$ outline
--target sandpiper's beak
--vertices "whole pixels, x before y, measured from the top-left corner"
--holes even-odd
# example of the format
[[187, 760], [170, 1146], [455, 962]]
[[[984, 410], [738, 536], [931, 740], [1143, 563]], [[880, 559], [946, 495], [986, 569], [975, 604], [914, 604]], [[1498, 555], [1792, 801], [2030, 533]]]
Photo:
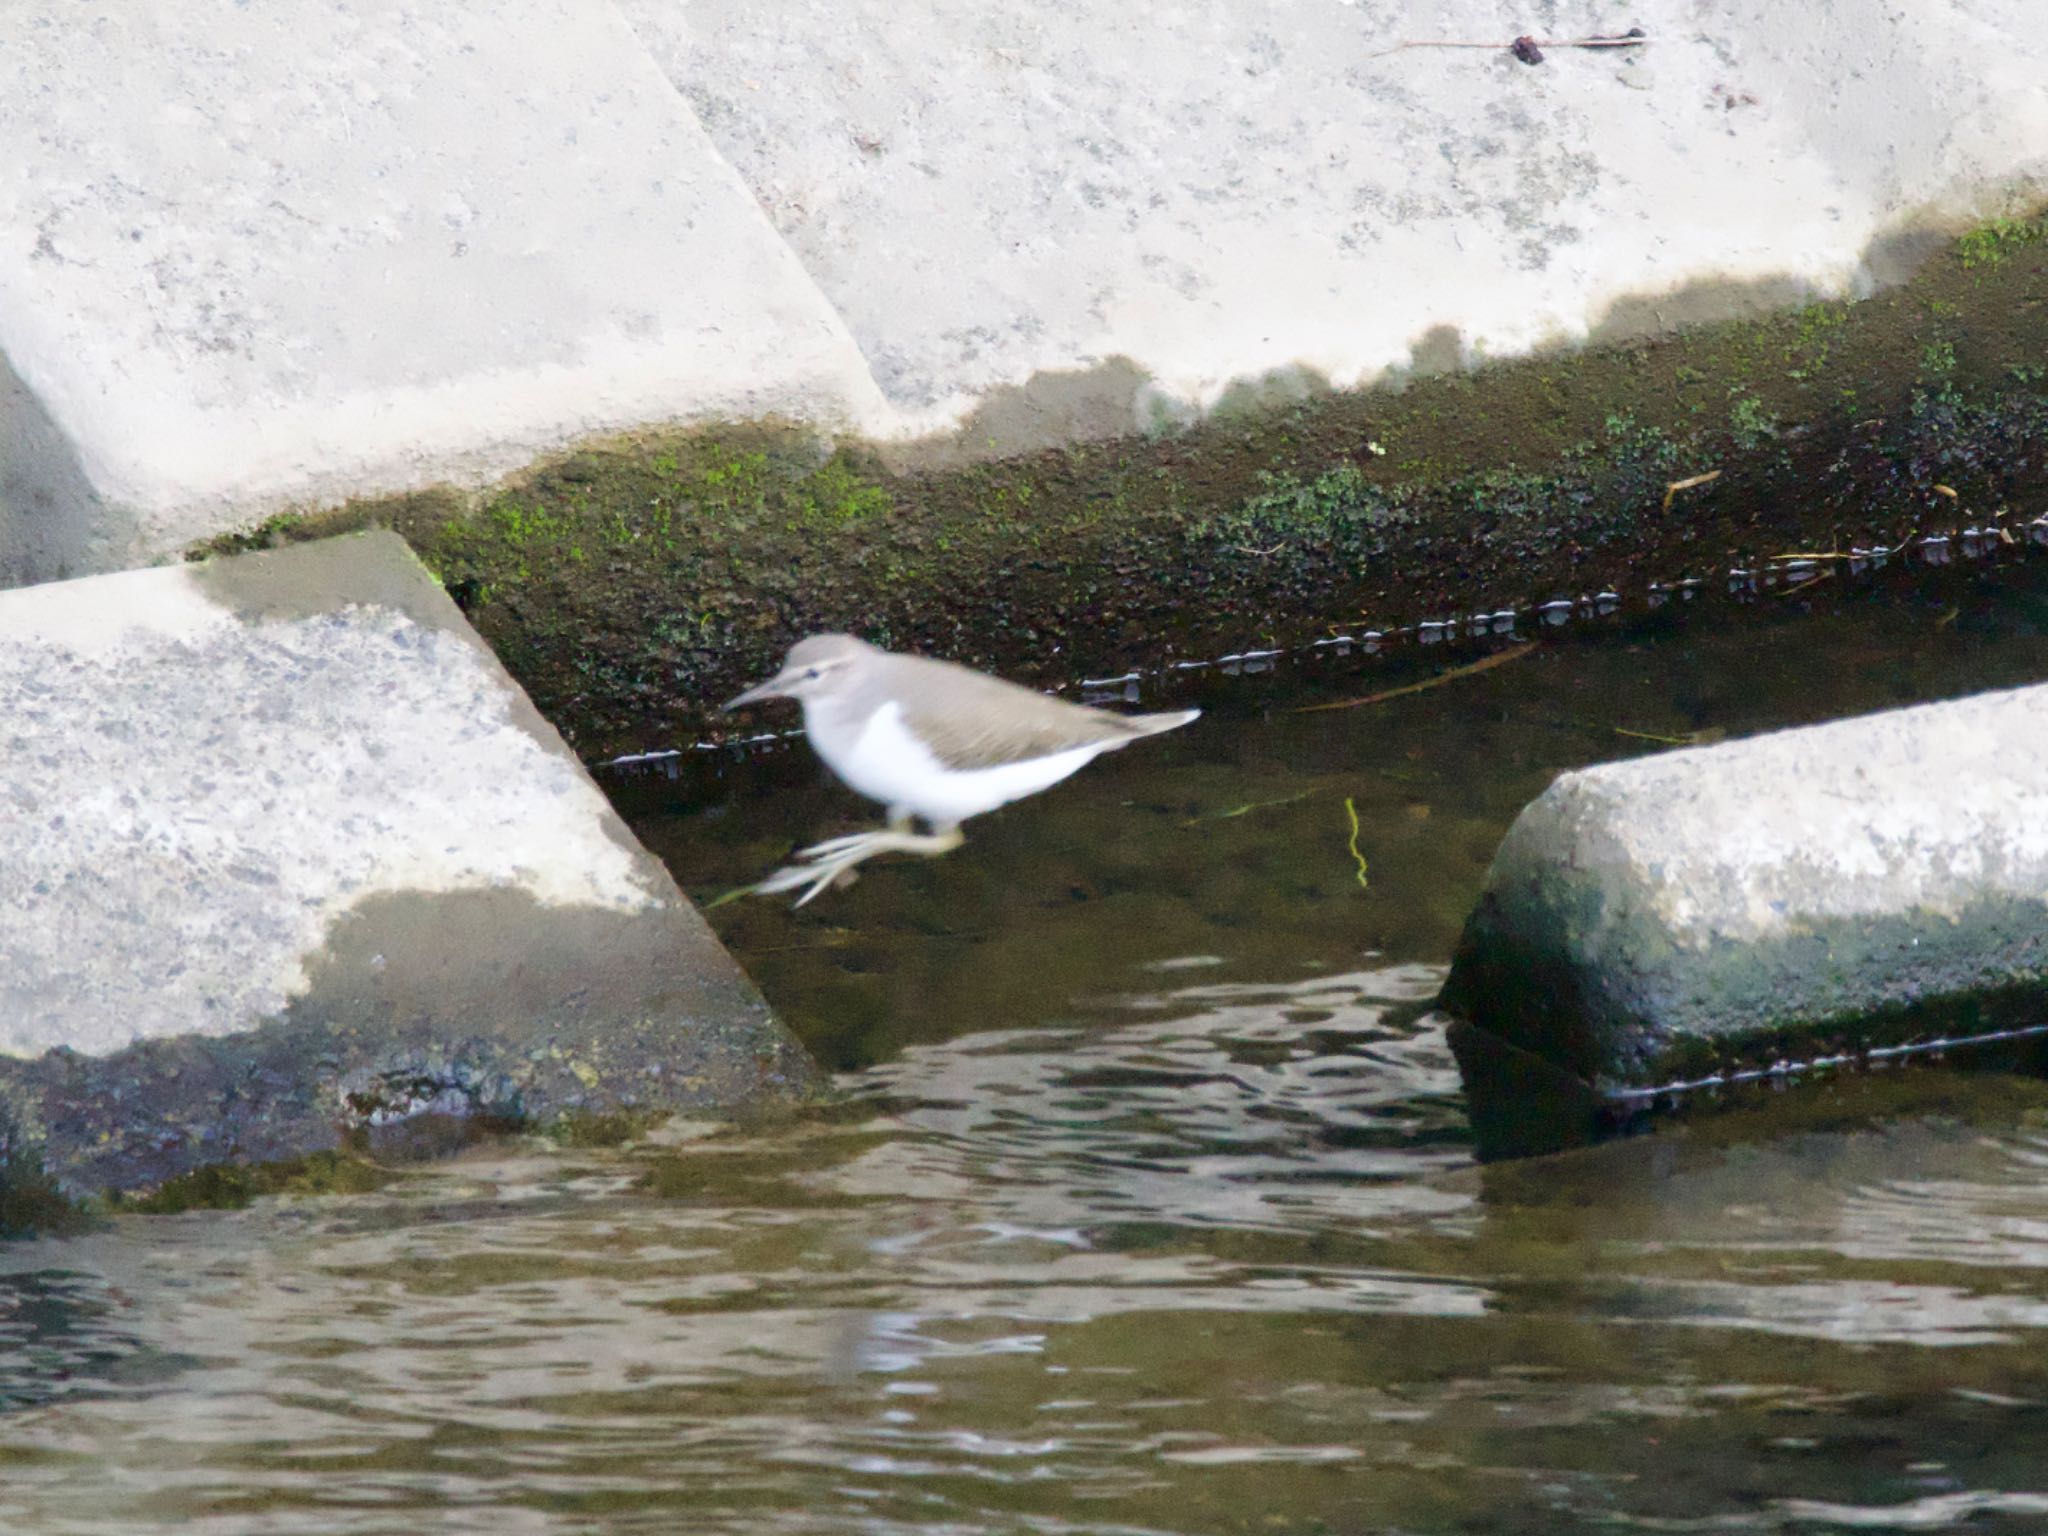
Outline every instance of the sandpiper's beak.
[[778, 675], [741, 693], [723, 706], [724, 710], [730, 711], [746, 705], [776, 698], [788, 696], [783, 686], [783, 673]]

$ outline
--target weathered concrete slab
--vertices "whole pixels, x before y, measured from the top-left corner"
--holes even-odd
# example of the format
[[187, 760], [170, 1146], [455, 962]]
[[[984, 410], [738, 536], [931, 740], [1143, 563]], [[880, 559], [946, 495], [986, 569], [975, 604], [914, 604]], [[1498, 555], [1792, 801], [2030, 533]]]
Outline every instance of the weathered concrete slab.
[[[1989, 191], [2048, 179], [2048, 35], [2037, 0], [1828, 0], [1792, 7], [1761, 0], [1625, 7], [1585, 0], [1529, 8], [1481, 0], [1211, 0], [1134, 8], [1071, 0], [998, 8], [963, 0], [795, 0], [769, 8], [744, 0], [619, 2], [851, 328], [889, 399], [906, 420], [938, 428], [975, 411], [974, 443], [1016, 446], [1183, 417], [1243, 389], [1284, 390], [1515, 355], [1607, 330], [1639, 330], [1868, 287], [1893, 265], [1882, 241], [1911, 218], [1969, 211]], [[1523, 31], [1559, 39], [1622, 32], [1634, 23], [1652, 35], [1647, 48], [1608, 52], [1553, 49], [1533, 68], [1503, 51]], [[1407, 39], [1493, 41], [1497, 49], [1389, 49]]]
[[1519, 1093], [1531, 1113], [1560, 1105], [1567, 1120], [1603, 1093], [1908, 1042], [2048, 1024], [2048, 688], [2035, 686], [1566, 773], [1520, 815], [1503, 842], [1442, 994], [1470, 1088], [1492, 1099]]
[[1487, 1], [1230, 0], [1139, 9], [1055, 0], [1018, 10], [947, 0], [747, 0], [405, 4], [405, 0], [0, 0], [0, 585], [134, 564], [281, 509], [447, 481], [477, 483], [586, 433], [711, 417], [787, 416], [899, 440], [952, 431], [931, 452], [1000, 452], [1177, 421], [1231, 399], [1367, 382], [1867, 287], [1902, 270], [1917, 230], [1993, 210], [2048, 183], [2048, 35], [2035, 0], [1727, 0], [1631, 9], [1585, 0], [1540, 7], [1541, 30], [1560, 37], [1645, 26], [1650, 45], [1623, 53], [1554, 49], [1534, 68], [1497, 49], [1393, 49], [1410, 37], [1505, 43], [1539, 14]]
[[810, 1066], [656, 860], [638, 845], [567, 750], [396, 536], [368, 534], [237, 559], [82, 580], [0, 593], [0, 1183], [40, 1165], [71, 1195], [147, 1185], [212, 1162], [268, 1160], [399, 1132], [423, 1115], [542, 1125], [565, 1114], [742, 1106], [802, 1092]]
[[31, 398], [14, 398], [0, 370], [0, 585], [131, 565], [284, 506], [499, 474], [577, 436], [658, 421], [787, 413], [830, 423], [860, 415], [873, 394], [864, 363], [836, 315], [619, 16], [602, 4], [313, 0], [256, 8], [227, 0], [0, 0], [0, 352]]

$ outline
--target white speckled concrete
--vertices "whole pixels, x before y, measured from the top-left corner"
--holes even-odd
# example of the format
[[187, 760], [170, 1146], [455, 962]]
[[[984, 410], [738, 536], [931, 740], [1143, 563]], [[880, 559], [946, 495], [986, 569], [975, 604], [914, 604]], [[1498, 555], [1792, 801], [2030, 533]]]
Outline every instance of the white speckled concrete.
[[794, 1091], [806, 1078], [801, 1055], [657, 860], [641, 848], [567, 749], [396, 535], [379, 532], [214, 563], [115, 574], [0, 593], [0, 1186], [23, 1145], [85, 1189], [145, 1182], [220, 1158], [281, 1156], [331, 1144], [351, 1122], [387, 1125], [427, 1105], [544, 1121], [573, 1108], [723, 1106]]
[[[1868, 287], [1867, 247], [1908, 214], [1969, 210], [1988, 190], [2048, 176], [2048, 29], [2038, 0], [1687, 0], [1509, 5], [1489, 0], [1156, 0], [1146, 3], [842, 0], [763, 7], [748, 0], [618, 0], [848, 324], [894, 406], [919, 424], [949, 424], [999, 387], [1127, 356], [1153, 378], [1108, 426], [1209, 406], [1234, 385], [1304, 369], [1347, 385], [1408, 365], [1433, 328], [1448, 328], [1434, 361], [1506, 356], [1588, 334], [1617, 302], [1730, 279], [1829, 293]], [[1554, 49], [1534, 68], [1496, 51], [1388, 49], [1406, 39], [1506, 40], [1622, 32], [1637, 24], [1654, 39], [1624, 53]]]
[[96, 1055], [163, 1034], [227, 1034], [278, 1013], [307, 985], [305, 964], [346, 909], [378, 894], [516, 886], [548, 906], [587, 904], [633, 913], [676, 900], [618, 837], [608, 805], [571, 756], [536, 739], [500, 669], [472, 634], [428, 627], [393, 609], [362, 607], [250, 625], [205, 593], [192, 567], [172, 567], [31, 588], [0, 596], [0, 792], [11, 831], [2, 837], [9, 898], [0, 932], [0, 1052], [26, 1056], [59, 1045]]
[[[0, 583], [134, 564], [279, 508], [448, 480], [473, 484], [585, 433], [710, 417], [784, 415], [898, 440], [967, 425], [966, 446], [995, 451], [1185, 419], [1236, 395], [1366, 381], [1819, 294], [1857, 293], [1902, 270], [1899, 233], [1994, 212], [2048, 183], [2048, 34], [2037, 0], [1564, 0], [1532, 10], [1488, 0], [1233, 0], [1112, 6], [1069, 0], [1005, 7], [955, 0], [444, 1], [428, 8], [402, 0], [0, 0]], [[1638, 24], [1652, 42], [1628, 53], [1555, 49], [1535, 68], [1490, 50], [1389, 49], [1404, 39], [1614, 33]]]
[[1703, 951], [1720, 944], [1778, 939], [1791, 925], [1915, 914], [1946, 921], [1987, 900], [2048, 900], [2048, 686], [1994, 693], [1579, 770], [1561, 776], [1548, 793], [1552, 816], [1597, 826], [1603, 852], [1633, 873], [1641, 913], [1657, 922], [1680, 950]]

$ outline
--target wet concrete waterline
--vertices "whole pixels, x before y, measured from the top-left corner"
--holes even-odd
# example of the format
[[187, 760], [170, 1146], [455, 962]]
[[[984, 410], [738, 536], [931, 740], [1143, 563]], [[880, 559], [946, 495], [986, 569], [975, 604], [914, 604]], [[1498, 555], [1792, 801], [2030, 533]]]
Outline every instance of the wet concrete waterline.
[[[2047, 1516], [2048, 1083], [1933, 1073], [1860, 1077], [1560, 1160], [1478, 1169], [1431, 994], [1500, 831], [1556, 769], [1702, 730], [1734, 733], [2048, 676], [2048, 589], [2009, 585], [1726, 631], [1693, 625], [1606, 647], [1559, 646], [1373, 709], [1297, 716], [1290, 706], [1385, 686], [1377, 671], [1214, 694], [1199, 725], [983, 821], [948, 859], [880, 865], [800, 912], [750, 901], [711, 914], [786, 1020], [844, 1071], [833, 1111], [689, 1145], [624, 1153], [503, 1150], [410, 1175], [371, 1195], [115, 1222], [96, 1233], [0, 1248], [0, 1528], [41, 1532], [673, 1532], [1107, 1532], [2036, 1529]], [[650, 780], [620, 787], [633, 824], [701, 900], [868, 814], [796, 753], [735, 773], [722, 800], [690, 803]], [[1366, 887], [1349, 852], [1347, 798], [1358, 813]]]

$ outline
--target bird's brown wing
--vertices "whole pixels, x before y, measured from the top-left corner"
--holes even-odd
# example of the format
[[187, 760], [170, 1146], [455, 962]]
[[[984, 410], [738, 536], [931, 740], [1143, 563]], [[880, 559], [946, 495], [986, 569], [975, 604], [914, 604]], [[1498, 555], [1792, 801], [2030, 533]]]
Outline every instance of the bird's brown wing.
[[1125, 716], [1065, 701], [955, 665], [926, 658], [891, 655], [888, 660], [890, 693], [902, 704], [905, 722], [947, 767], [962, 770], [986, 768], [1092, 745], [1118, 745], [1161, 728], [1155, 716]]

